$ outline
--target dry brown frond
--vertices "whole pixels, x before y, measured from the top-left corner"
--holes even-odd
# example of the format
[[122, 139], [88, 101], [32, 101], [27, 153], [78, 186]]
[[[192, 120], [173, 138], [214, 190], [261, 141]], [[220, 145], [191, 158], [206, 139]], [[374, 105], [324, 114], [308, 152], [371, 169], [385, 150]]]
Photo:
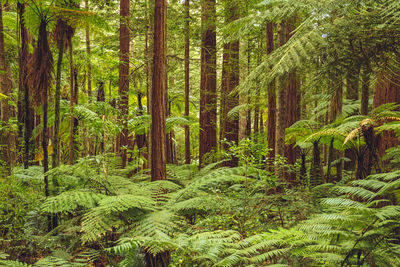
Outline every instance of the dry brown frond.
[[44, 101], [48, 101], [45, 98], [45, 94], [50, 86], [52, 78], [53, 66], [53, 59], [51, 51], [49, 45], [47, 35], [47, 22], [43, 19], [40, 24], [39, 29], [39, 34], [37, 44], [33, 53], [29, 60], [28, 65], [29, 65], [28, 82], [31, 92], [32, 97], [33, 95], [33, 101], [36, 106], [42, 105]]
[[349, 141], [355, 139], [361, 132], [361, 128], [356, 128], [358, 129], [355, 129], [348, 134], [345, 139], [343, 145], [344, 145]]

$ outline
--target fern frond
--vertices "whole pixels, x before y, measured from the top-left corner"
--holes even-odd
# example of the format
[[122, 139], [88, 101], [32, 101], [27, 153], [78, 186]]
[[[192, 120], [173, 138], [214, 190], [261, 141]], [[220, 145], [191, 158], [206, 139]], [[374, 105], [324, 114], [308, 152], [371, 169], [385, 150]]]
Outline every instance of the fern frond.
[[104, 195], [96, 193], [89, 191], [78, 190], [76, 191], [70, 191], [64, 192], [54, 197], [48, 198], [42, 205], [41, 210], [44, 212], [55, 213], [71, 211], [77, 209], [78, 207], [82, 207], [88, 209], [95, 207], [104, 197]]

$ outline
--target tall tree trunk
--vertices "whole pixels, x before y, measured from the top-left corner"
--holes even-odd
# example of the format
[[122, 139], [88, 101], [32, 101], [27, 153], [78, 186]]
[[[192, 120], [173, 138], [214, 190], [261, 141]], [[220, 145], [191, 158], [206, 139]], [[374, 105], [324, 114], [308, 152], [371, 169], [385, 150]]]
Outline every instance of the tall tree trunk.
[[[189, 105], [190, 107], [189, 96], [190, 91], [189, 82], [189, 68], [190, 46], [190, 40], [189, 38], [190, 34], [189, 21], [190, 19], [189, 0], [185, 0], [185, 20], [186, 18], [185, 25], [185, 107], [184, 116], [189, 116]], [[185, 127], [184, 125], [185, 133], [185, 162], [186, 164], [190, 164], [191, 160], [190, 145], [190, 129], [188, 125], [186, 125]]]
[[122, 130], [119, 134], [117, 138], [117, 148], [121, 156], [122, 168], [125, 168], [127, 161], [128, 132], [128, 126], [129, 100], [129, 63], [130, 43], [129, 20], [130, 5], [129, 0], [120, 0], [120, 14], [121, 18], [120, 23], [120, 55], [119, 78], [119, 93], [120, 99], [119, 104], [119, 108], [121, 115]]
[[[89, 26], [88, 24], [85, 29], [86, 40], [86, 44], [87, 62], [87, 85], [89, 101], [92, 95], [92, 76], [91, 57], [90, 37], [90, 33]], [[88, 12], [89, 10], [89, 0], [85, 0], [85, 8]]]
[[[47, 21], [42, 17], [39, 27], [39, 34], [36, 48], [29, 62], [29, 72], [28, 79], [30, 88], [33, 90], [33, 94], [36, 96], [35, 103], [38, 107], [42, 103], [43, 111], [43, 117], [42, 126], [43, 124], [42, 136], [43, 164], [45, 191], [45, 196], [49, 197], [49, 186], [47, 173], [48, 169], [48, 146], [47, 125], [48, 113], [47, 115], [48, 101], [48, 93], [50, 86], [52, 77], [53, 61], [52, 54], [48, 42]], [[48, 215], [48, 230], [52, 230], [52, 217]]]
[[19, 20], [19, 34], [20, 38], [19, 61], [19, 91], [22, 92], [23, 106], [19, 109], [22, 114], [17, 117], [22, 117], [22, 122], [24, 125], [24, 152], [23, 156], [24, 168], [28, 168], [30, 160], [33, 160], [33, 145], [31, 141], [31, 135], [33, 130], [34, 124], [34, 111], [30, 99], [29, 88], [27, 80], [28, 72], [28, 34], [23, 17], [25, 9], [25, 5], [18, 2], [17, 5]]
[[72, 165], [74, 164], [74, 150], [75, 146], [74, 127], [74, 104], [75, 100], [74, 93], [74, 70], [73, 55], [73, 51], [72, 40], [69, 48], [70, 66], [70, 126], [69, 147], [69, 164]]
[[[377, 82], [374, 89], [373, 107], [374, 109], [384, 104], [393, 103], [400, 104], [400, 80], [398, 77], [399, 73], [392, 73], [389, 71], [383, 71], [377, 75]], [[386, 150], [392, 147], [398, 146], [400, 142], [396, 135], [396, 133], [392, 131], [386, 131], [382, 133], [382, 137], [379, 143], [378, 148], [378, 156], [381, 157], [384, 155]], [[388, 162], [384, 161], [382, 163], [384, 168]]]
[[[286, 108], [287, 108], [286, 98], [288, 86], [287, 76], [282, 76], [279, 80], [277, 99], [276, 132], [276, 142], [275, 151], [276, 155], [285, 156], [285, 130], [287, 123], [287, 112]], [[281, 22], [278, 27], [278, 45], [281, 46], [285, 44], [289, 38], [289, 25], [285, 22]], [[285, 172], [278, 166], [276, 173], [280, 180], [284, 180]]]
[[[239, 95], [236, 93], [232, 94], [239, 83], [239, 41], [224, 44], [222, 81], [221, 91], [223, 103], [222, 105], [223, 109], [221, 114], [223, 123], [222, 128], [222, 135], [221, 140], [225, 139], [230, 143], [238, 144], [239, 124], [239, 118], [235, 116], [231, 118], [228, 117], [228, 112], [239, 104]], [[229, 23], [238, 19], [239, 17], [239, 2], [236, 0], [225, 0], [225, 13], [226, 11], [225, 23]], [[234, 167], [238, 166], [238, 157], [232, 157], [231, 160], [224, 162], [224, 166]], [[225, 143], [223, 145], [225, 150], [229, 149], [229, 144]]]
[[[347, 91], [346, 98], [350, 100], [358, 100], [359, 98], [359, 83], [360, 65], [356, 63], [353, 69], [348, 71], [346, 75], [346, 87]], [[354, 152], [350, 149], [346, 149], [345, 152], [345, 157], [351, 160], [344, 163], [344, 168], [345, 170], [349, 170], [353, 169], [356, 164], [356, 158]]]
[[[300, 119], [300, 94], [299, 81], [295, 70], [289, 74], [288, 78], [289, 82], [287, 88], [286, 97], [286, 101], [287, 123], [285, 128], [290, 127], [294, 123]], [[287, 158], [287, 163], [294, 166], [296, 162], [299, 153], [298, 149], [293, 144], [289, 145], [286, 145], [285, 150], [285, 155]], [[297, 173], [293, 172], [288, 175], [288, 181], [293, 184], [296, 179], [296, 174]]]
[[[1, 87], [0, 93], [8, 97], [1, 101], [1, 114], [0, 127], [5, 125], [8, 123], [9, 117], [10, 107], [8, 103], [9, 92], [7, 82], [7, 70], [5, 53], [4, 42], [3, 12], [3, 7], [0, 1], [0, 79]], [[4, 129], [0, 131], [0, 145], [1, 159], [5, 165], [5, 169], [7, 169], [7, 173], [10, 173], [11, 169], [10, 154], [10, 148], [8, 142], [9, 142], [10, 134], [7, 130]]]
[[154, 38], [153, 61], [153, 71], [151, 111], [152, 118], [151, 137], [152, 147], [151, 156], [151, 177], [152, 181], [166, 179], [166, 130], [165, 126], [166, 116], [165, 100], [166, 84], [166, 5], [166, 0], [155, 0], [154, 27]]
[[[147, 104], [147, 110], [148, 114], [152, 114], [152, 79], [149, 78], [153, 76], [152, 73], [153, 69], [152, 65], [153, 55], [153, 50], [154, 42], [153, 38], [154, 34], [153, 32], [154, 28], [152, 27], [154, 18], [151, 10], [154, 10], [154, 6], [152, 6], [153, 2], [151, 1], [149, 6], [149, 1], [145, 0], [146, 8], [146, 25], [145, 48], [146, 70], [146, 82]], [[147, 157], [150, 159], [152, 158], [151, 152], [152, 154], [151, 132], [151, 128], [150, 128], [147, 139], [149, 141], [147, 145]], [[148, 160], [147, 164], [147, 168], [151, 169], [151, 164], [152, 160]]]
[[202, 4], [202, 15], [201, 19], [202, 23], [202, 31], [201, 64], [201, 75], [200, 98], [200, 123], [199, 146], [199, 157], [200, 167], [204, 166], [204, 156], [216, 148], [217, 144], [216, 119], [217, 119], [216, 108], [216, 33], [216, 17], [215, 0], [204, 0]]
[[60, 20], [61, 34], [60, 32], [58, 43], [58, 57], [56, 74], [56, 78], [55, 101], [55, 110], [54, 133], [53, 147], [52, 164], [52, 168], [58, 167], [60, 163], [59, 150], [59, 140], [60, 118], [60, 105], [61, 91], [60, 93], [61, 87], [61, 72], [63, 56], [64, 42], [64, 38], [65, 22], [62, 20]]
[[[276, 134], [276, 100], [275, 83], [273, 80], [268, 86], [268, 122], [267, 120], [268, 128], [267, 133], [268, 145], [269, 151], [268, 158], [272, 163], [275, 158]], [[274, 48], [273, 31], [273, 22], [268, 22], [266, 28], [266, 39], [267, 55], [269, 55], [273, 52]]]

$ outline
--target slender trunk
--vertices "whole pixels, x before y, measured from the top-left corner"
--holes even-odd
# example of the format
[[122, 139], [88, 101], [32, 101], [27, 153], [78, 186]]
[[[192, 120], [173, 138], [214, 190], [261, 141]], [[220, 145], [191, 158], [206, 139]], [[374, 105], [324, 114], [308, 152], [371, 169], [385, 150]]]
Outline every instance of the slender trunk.
[[369, 96], [370, 80], [370, 76], [372, 71], [371, 68], [370, 63], [371, 62], [367, 61], [363, 69], [362, 76], [362, 87], [361, 106], [361, 115], [368, 115], [369, 101]]
[[72, 40], [69, 48], [70, 66], [70, 126], [69, 147], [69, 164], [72, 165], [74, 164], [74, 149], [75, 145], [74, 130], [74, 82], [74, 72], [73, 55], [73, 51]]
[[[190, 90], [189, 83], [189, 68], [190, 46], [190, 41], [189, 37], [190, 31], [189, 25], [190, 15], [189, 4], [189, 0], [185, 0], [185, 20], [186, 18], [185, 27], [185, 109], [184, 114], [185, 116], [189, 116], [189, 104], [190, 106], [189, 97]], [[190, 147], [190, 129], [188, 125], [184, 126], [185, 132], [185, 162], [186, 164], [190, 164], [191, 160]]]
[[322, 169], [320, 155], [319, 141], [314, 141], [313, 144], [313, 160], [311, 164], [310, 171], [310, 186], [313, 187], [322, 184]]
[[[105, 82], [101, 81], [99, 82], [99, 86], [97, 94], [97, 101], [100, 102], [105, 102], [105, 94], [104, 83]], [[105, 131], [103, 131], [103, 137], [100, 141], [100, 147], [99, 151], [100, 153], [104, 153], [105, 151]]]
[[[272, 163], [275, 157], [276, 135], [276, 100], [275, 83], [273, 80], [268, 86], [268, 123], [267, 121], [268, 127], [267, 133], [268, 145], [269, 151], [268, 158]], [[268, 22], [266, 28], [266, 39], [267, 55], [271, 54], [274, 50], [273, 29], [273, 22]]]
[[127, 124], [128, 120], [129, 106], [129, 64], [130, 42], [129, 21], [129, 17], [130, 7], [129, 0], [120, 0], [120, 13], [121, 17], [120, 24], [120, 55], [119, 78], [119, 93], [120, 99], [119, 104], [119, 108], [121, 115], [122, 130], [117, 139], [117, 148], [121, 157], [121, 162], [122, 168], [125, 168], [127, 161], [128, 130], [128, 126]]
[[56, 74], [56, 78], [55, 101], [55, 110], [54, 133], [53, 147], [52, 164], [52, 168], [58, 167], [60, 163], [59, 150], [59, 140], [60, 118], [60, 104], [61, 92], [60, 94], [61, 86], [61, 72], [63, 56], [64, 42], [64, 38], [65, 22], [62, 20], [60, 20], [61, 26], [61, 31], [58, 42], [58, 57]]
[[[88, 24], [85, 29], [86, 40], [86, 44], [87, 62], [87, 86], [89, 101], [90, 101], [92, 94], [92, 84], [91, 57], [90, 37], [90, 32]], [[87, 0], [85, 0], [85, 8], [88, 12], [89, 10], [89, 1]]]
[[[153, 38], [148, 38], [153, 36], [153, 26], [152, 28], [153, 22], [153, 15], [150, 10], [154, 10], [154, 6], [149, 7], [149, 2], [150, 1], [146, 0], [146, 17], [147, 23], [146, 27], [145, 46], [146, 69], [146, 73], [147, 105], [147, 110], [148, 114], [152, 114], [152, 79], [149, 78], [153, 76], [152, 72], [153, 70], [152, 62], [153, 58], [153, 49], [149, 49], [154, 46], [154, 42]], [[149, 141], [147, 145], [148, 157], [150, 159], [152, 158], [152, 151], [151, 132], [151, 128], [150, 128], [147, 139]], [[147, 168], [151, 169], [151, 165], [152, 161], [148, 160], [147, 163]], [[151, 5], [154, 2], [150, 2]]]
[[17, 3], [18, 14], [19, 18], [19, 34], [20, 38], [19, 61], [19, 89], [23, 95], [23, 106], [21, 110], [22, 115], [21, 115], [24, 126], [24, 149], [23, 160], [25, 169], [29, 167], [29, 163], [33, 158], [33, 148], [31, 140], [31, 134], [33, 130], [34, 124], [34, 110], [33, 110], [29, 95], [29, 88], [27, 80], [28, 70], [28, 35], [23, 16], [25, 9], [25, 5], [21, 3]]
[[306, 185], [307, 176], [306, 159], [306, 155], [307, 154], [303, 153], [301, 155], [301, 160], [300, 177], [301, 181], [299, 182], [303, 185]]
[[[141, 154], [142, 154], [145, 159], [148, 160], [148, 153], [146, 149], [147, 143], [147, 141], [146, 134], [136, 134], [136, 140], [135, 140], [139, 153], [139, 158]], [[142, 98], [142, 94], [140, 93], [138, 93], [137, 98], [138, 103], [138, 107], [139, 113], [138, 111], [138, 116], [140, 116], [144, 115], [143, 113]]]
[[166, 116], [165, 102], [166, 80], [166, 6], [166, 0], [155, 0], [154, 27], [154, 39], [153, 62], [153, 73], [151, 110], [152, 114], [151, 140], [152, 144], [151, 161], [151, 177], [152, 181], [166, 179], [166, 130], [165, 126]]
[[200, 160], [199, 168], [204, 166], [204, 156], [215, 149], [217, 145], [216, 121], [217, 117], [216, 110], [216, 35], [216, 17], [215, 0], [204, 0], [202, 6], [202, 19], [201, 17], [203, 31], [202, 34], [201, 61], [201, 75], [200, 98], [200, 123], [199, 146], [199, 162]]

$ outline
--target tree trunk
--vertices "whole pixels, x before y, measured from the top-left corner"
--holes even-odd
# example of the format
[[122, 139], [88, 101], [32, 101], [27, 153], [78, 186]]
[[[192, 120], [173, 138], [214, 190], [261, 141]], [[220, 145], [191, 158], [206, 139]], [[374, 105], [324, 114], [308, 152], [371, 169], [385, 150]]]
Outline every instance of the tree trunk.
[[74, 127], [74, 105], [75, 101], [74, 92], [74, 72], [73, 55], [73, 51], [72, 40], [69, 48], [70, 66], [70, 118], [70, 126], [69, 147], [69, 164], [72, 165], [74, 164], [74, 150], [75, 146]]
[[322, 184], [322, 169], [320, 155], [319, 141], [314, 141], [313, 144], [313, 160], [311, 164], [310, 171], [310, 187], [314, 187], [318, 185]]
[[[189, 104], [190, 106], [189, 97], [190, 90], [189, 83], [189, 68], [190, 46], [190, 41], [189, 36], [190, 30], [189, 25], [190, 15], [189, 4], [189, 0], [185, 0], [185, 20], [186, 18], [185, 25], [185, 107], [184, 116], [189, 116]], [[188, 125], [186, 125], [185, 127], [184, 125], [185, 133], [185, 162], [186, 164], [190, 164], [191, 160], [190, 145], [190, 129]]]
[[22, 117], [22, 121], [21, 121], [24, 125], [24, 152], [23, 157], [24, 167], [26, 170], [29, 166], [31, 160], [33, 160], [33, 146], [31, 140], [30, 140], [34, 125], [34, 110], [33, 110], [29, 95], [29, 88], [27, 80], [28, 72], [28, 34], [23, 17], [25, 9], [25, 5], [21, 3], [17, 3], [18, 14], [19, 18], [19, 34], [20, 38], [19, 61], [19, 90], [23, 95], [23, 105], [20, 109], [21, 114], [17, 117]]
[[[296, 71], [291, 72], [293, 73], [289, 73], [288, 77], [289, 83], [287, 87], [286, 98], [286, 108], [287, 117], [286, 124], [285, 128], [290, 127], [294, 123], [300, 119], [300, 109], [299, 84], [297, 76]], [[287, 163], [294, 166], [296, 162], [298, 154], [299, 154], [298, 149], [293, 144], [285, 146], [285, 155], [287, 158]], [[296, 174], [297, 173], [293, 172], [287, 175], [288, 181], [293, 184], [296, 179]]]
[[166, 0], [155, 0], [154, 27], [154, 38], [153, 61], [153, 75], [152, 90], [151, 113], [152, 117], [151, 138], [152, 145], [151, 148], [151, 177], [152, 181], [166, 179], [166, 130], [165, 126], [166, 116], [165, 100], [166, 84], [166, 5]]
[[[287, 76], [282, 76], [279, 80], [279, 84], [277, 97], [277, 101], [276, 132], [276, 142], [275, 151], [276, 155], [285, 156], [285, 131], [287, 124], [287, 108], [286, 97], [288, 89], [288, 85]], [[281, 46], [285, 44], [289, 38], [289, 25], [285, 22], [281, 22], [278, 27], [278, 45]], [[285, 172], [278, 166], [276, 173], [280, 180], [284, 180]]]
[[200, 123], [199, 146], [199, 159], [200, 163], [199, 167], [204, 167], [204, 156], [215, 149], [217, 145], [216, 126], [217, 119], [216, 112], [216, 33], [216, 17], [215, 0], [204, 0], [202, 6], [202, 19], [201, 17], [203, 31], [202, 34], [201, 61], [201, 75], [200, 98]]
[[[359, 98], [359, 83], [360, 65], [356, 64], [353, 70], [354, 71], [348, 71], [346, 78], [347, 99], [354, 100], [358, 100]], [[356, 163], [356, 159], [354, 153], [350, 150], [352, 149], [347, 149], [345, 150], [345, 155], [343, 155], [351, 161], [347, 162], [347, 160], [344, 164], [344, 169], [347, 170], [353, 170]]]
[[[87, 62], [87, 86], [89, 101], [90, 101], [92, 94], [92, 80], [91, 61], [91, 55], [90, 38], [90, 34], [89, 25], [87, 25], [85, 29], [86, 40], [86, 44]], [[85, 8], [88, 12], [89, 10], [89, 1], [87, 0], [85, 0]]]
[[129, 64], [130, 42], [129, 21], [129, 17], [130, 7], [129, 0], [120, 0], [120, 14], [121, 18], [120, 23], [120, 55], [119, 78], [119, 92], [120, 100], [118, 105], [121, 115], [122, 130], [119, 134], [117, 138], [117, 148], [119, 153], [121, 157], [121, 162], [122, 168], [125, 168], [127, 161], [128, 132], [128, 124], [129, 102]]
[[[269, 162], [273, 162], [275, 158], [276, 134], [276, 100], [275, 83], [273, 80], [268, 86], [268, 119], [267, 123], [268, 127], [267, 134], [269, 153], [268, 156]], [[274, 50], [273, 29], [273, 22], [268, 22], [266, 28], [266, 39], [267, 55], [271, 54]]]
[[[232, 93], [239, 84], [239, 41], [234, 42], [231, 42], [224, 45], [222, 81], [221, 92], [222, 98], [222, 121], [223, 123], [221, 140], [227, 139], [225, 140], [230, 143], [238, 144], [239, 124], [239, 119], [237, 115], [231, 118], [228, 117], [228, 112], [239, 104], [239, 96], [237, 93], [233, 94]], [[226, 15], [225, 19], [226, 24], [239, 19], [238, 1], [236, 0], [225, 0], [225, 9]], [[231, 160], [224, 162], [224, 166], [234, 167], [238, 166], [238, 157], [232, 157]], [[225, 150], [229, 149], [229, 144], [225, 143], [224, 142], [223, 147]]]
[[[332, 86], [335, 87], [336, 85], [336, 90], [333, 95], [331, 101], [330, 106], [329, 119], [329, 123], [333, 123], [338, 117], [342, 113], [343, 99], [343, 83], [342, 78], [339, 73], [334, 80]], [[341, 157], [340, 151], [336, 151], [333, 147], [333, 140], [329, 149], [329, 153], [330, 163], [335, 160]], [[342, 161], [339, 161], [336, 165], [336, 169], [337, 173], [336, 180], [337, 182], [341, 180], [342, 176]], [[330, 165], [328, 164], [327, 182], [333, 182], [330, 178]], [[329, 164], [329, 159], [328, 162]]]
[[361, 115], [368, 115], [369, 99], [370, 78], [370, 76], [372, 71], [371, 68], [370, 63], [368, 60], [364, 66], [362, 74], [362, 87], [361, 106]]
[[[145, 159], [148, 160], [148, 153], [146, 147], [147, 149], [147, 141], [146, 134], [136, 134], [135, 138], [135, 142], [137, 146], [139, 153], [139, 158], [141, 154], [142, 154]], [[136, 115], [140, 116], [144, 115], [143, 113], [142, 98], [142, 94], [140, 93], [139, 92], [137, 97], [138, 105], [138, 114]], [[143, 168], [144, 168], [144, 166], [140, 166]]]
[[[99, 82], [99, 86], [97, 94], [97, 102], [105, 102], [105, 94], [104, 83], [105, 82], [101, 81]], [[105, 151], [105, 140], [106, 136], [105, 135], [105, 131], [103, 131], [103, 137], [100, 141], [100, 147], [99, 151], [100, 153], [104, 153]], [[97, 144], [96, 145], [97, 147]]]
[[[0, 80], [0, 89], [0, 93], [6, 96], [8, 95], [6, 71], [6, 63], [4, 43], [4, 39], [3, 16], [3, 7], [0, 1]], [[7, 143], [8, 135], [6, 130], [0, 130], [0, 145], [1, 159], [3, 162], [5, 168], [7, 168], [7, 173], [11, 172], [9, 168], [8, 153], [8, 148]], [[7, 103], [8, 99], [6, 98], [0, 102], [1, 106], [0, 112], [1, 116], [0, 127], [5, 126], [8, 120], [7, 115], [8, 111], [8, 107]]]
[[55, 101], [55, 113], [54, 130], [53, 151], [52, 164], [52, 168], [58, 167], [60, 163], [59, 150], [59, 140], [60, 118], [60, 105], [61, 91], [60, 93], [61, 87], [61, 72], [63, 56], [64, 42], [64, 37], [65, 23], [62, 19], [58, 22], [60, 23], [61, 31], [59, 35], [58, 46], [59, 51], [58, 52], [58, 57], [56, 74], [56, 78]]
[[[374, 90], [373, 107], [374, 109], [384, 104], [393, 103], [400, 104], [400, 80], [398, 77], [399, 73], [392, 73], [389, 71], [383, 71], [377, 75], [377, 82]], [[399, 140], [396, 136], [395, 132], [391, 131], [386, 131], [382, 133], [381, 143], [379, 143], [378, 152], [378, 156], [382, 157], [387, 149], [394, 147], [399, 145]], [[384, 167], [389, 162], [382, 162]]]
[[[146, 82], [147, 104], [147, 110], [148, 114], [152, 114], [152, 79], [149, 78], [153, 76], [152, 71], [153, 49], [149, 49], [154, 46], [154, 42], [153, 38], [148, 38], [154, 36], [153, 29], [152, 24], [153, 26], [153, 15], [151, 11], [155, 9], [153, 5], [151, 9], [148, 0], [145, 0], [146, 8], [146, 19], [147, 23], [146, 25], [145, 48], [146, 72]], [[152, 152], [151, 133], [151, 128], [150, 128], [147, 139], [149, 141], [147, 145], [148, 147], [147, 151], [148, 155], [147, 155], [149, 159], [153, 158], [151, 154]], [[152, 160], [148, 160], [147, 164], [147, 168], [151, 169], [151, 164]], [[150, 4], [154, 3], [151, 0]]]
[[[11, 107], [8, 103], [10, 95], [11, 88], [8, 87], [7, 76], [7, 69], [5, 53], [4, 42], [3, 13], [3, 8], [0, 2], [0, 80], [1, 85], [0, 86], [0, 93], [8, 97], [1, 101], [1, 122], [0, 126], [6, 126], [10, 117]], [[10, 144], [11, 136], [12, 134], [8, 130], [4, 129], [0, 131], [0, 145], [1, 159], [7, 172], [10, 173], [12, 168], [11, 155], [12, 144]]]

